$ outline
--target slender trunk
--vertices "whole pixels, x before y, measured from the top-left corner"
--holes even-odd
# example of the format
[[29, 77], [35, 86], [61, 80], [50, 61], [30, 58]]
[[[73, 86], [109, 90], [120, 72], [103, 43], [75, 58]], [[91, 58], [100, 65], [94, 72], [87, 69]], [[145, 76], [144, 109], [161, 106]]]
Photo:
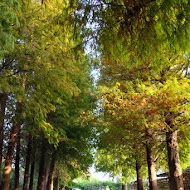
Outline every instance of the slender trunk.
[[18, 190], [19, 188], [19, 167], [20, 163], [19, 165], [20, 161], [20, 141], [21, 135], [20, 137], [21, 132], [21, 128], [20, 125], [18, 130], [17, 137], [17, 141], [16, 150], [16, 154], [15, 169], [15, 176], [14, 183], [15, 181], [14, 186], [14, 190]]
[[24, 177], [23, 190], [27, 190], [28, 188], [28, 184], [29, 170], [31, 156], [32, 144], [32, 136], [33, 135], [29, 134], [29, 138], [27, 150], [26, 162], [25, 169]]
[[53, 181], [53, 177], [54, 167], [55, 160], [53, 156], [52, 158], [49, 171], [48, 180], [46, 188], [46, 190], [51, 190], [52, 185]]
[[[45, 169], [46, 167], [45, 174], [43, 187], [43, 190], [46, 190], [48, 182], [50, 168], [51, 166], [51, 157], [50, 159], [45, 159], [47, 160], [46, 163]], [[52, 156], [54, 156], [54, 151], [53, 154]]]
[[142, 179], [141, 166], [140, 164], [137, 160], [136, 162], [136, 166], [137, 180], [137, 190], [143, 190], [143, 184]]
[[177, 140], [177, 131], [173, 131], [171, 130], [168, 132], [166, 132], [166, 136], [167, 148], [168, 155], [169, 173], [169, 178], [170, 190], [184, 190], [183, 177], [183, 176], [180, 164], [179, 150], [179, 146]]
[[13, 124], [9, 142], [7, 156], [5, 161], [5, 165], [3, 173], [2, 186], [2, 190], [9, 190], [10, 176], [12, 168], [12, 163], [14, 150], [16, 139], [18, 128], [19, 130], [20, 123], [18, 115], [21, 114], [22, 111], [21, 106], [21, 100], [17, 102], [17, 107], [16, 114], [13, 120]]
[[155, 168], [155, 164], [153, 155], [153, 151], [151, 146], [147, 144], [146, 146], [147, 152], [147, 160], [148, 166], [149, 182], [150, 190], [158, 190], [157, 183]]
[[[19, 129], [21, 123], [21, 119], [22, 107], [22, 103], [23, 105], [22, 99], [18, 99], [17, 105], [16, 108], [15, 117], [13, 119], [13, 124], [12, 129], [10, 134], [10, 138], [8, 147], [7, 156], [5, 161], [5, 165], [3, 173], [2, 185], [1, 190], [9, 190], [10, 180], [10, 176], [12, 168], [12, 164], [13, 156], [15, 145], [17, 133]], [[26, 81], [26, 73], [24, 73], [22, 80], [22, 86], [23, 90], [25, 89]], [[25, 64], [24, 69], [26, 66]]]
[[38, 183], [37, 190], [43, 190], [43, 183], [45, 171], [45, 155], [46, 151], [45, 144], [44, 142], [42, 146], [41, 157], [39, 171]]
[[122, 185], [122, 190], [128, 190], [127, 183], [123, 184]]
[[[48, 173], [49, 164], [45, 164], [45, 170], [44, 175], [43, 186], [43, 190], [46, 190], [46, 188], [48, 180], [48, 175], [49, 171]], [[46, 161], [46, 163], [47, 163], [47, 162]]]
[[59, 190], [59, 174], [58, 172], [57, 178], [57, 182], [56, 187], [57, 185], [57, 190]]
[[5, 122], [4, 124], [5, 111], [7, 96], [7, 94], [5, 93], [1, 93], [0, 96], [0, 103], [1, 107], [0, 118], [0, 182], [1, 180], [1, 167], [2, 163], [3, 151], [2, 152], [3, 148], [3, 144], [4, 132]]
[[56, 176], [56, 180], [55, 184], [56, 186], [56, 190], [59, 190], [59, 171], [57, 169]]
[[149, 179], [149, 189], [152, 190], [158, 190], [157, 182], [157, 178], [155, 168], [155, 164], [153, 152], [153, 144], [151, 142], [152, 138], [153, 139], [151, 130], [149, 129], [151, 128], [146, 128], [146, 132], [147, 140], [146, 144], [147, 158], [148, 169]]
[[33, 186], [34, 176], [35, 162], [35, 161], [34, 159], [31, 165], [30, 178], [29, 190], [33, 190]]

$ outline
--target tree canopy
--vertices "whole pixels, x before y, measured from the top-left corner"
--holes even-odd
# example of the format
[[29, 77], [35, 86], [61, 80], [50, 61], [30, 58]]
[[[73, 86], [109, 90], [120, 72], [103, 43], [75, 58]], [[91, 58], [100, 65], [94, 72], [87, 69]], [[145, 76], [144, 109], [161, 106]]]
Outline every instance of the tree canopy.
[[[189, 163], [189, 129], [190, 95], [189, 40], [190, 28], [189, 24], [190, 2], [186, 0], [96, 0], [91, 1], [77, 0], [73, 1], [63, 0], [35, 0], [31, 1], [21, 0], [5, 0], [0, 3], [0, 100], [1, 109], [0, 116], [0, 170], [4, 164], [1, 187], [3, 190], [7, 190], [13, 186], [10, 180], [13, 160], [15, 165], [14, 189], [18, 189], [19, 175], [25, 167], [23, 189], [27, 189], [29, 170], [31, 165], [30, 188], [34, 185], [38, 190], [45, 188], [50, 189], [54, 179], [54, 184], [58, 188], [66, 184], [75, 177], [88, 170], [93, 161], [92, 148], [96, 148], [95, 158], [98, 170], [110, 172], [112, 176], [119, 175], [123, 184], [123, 188], [127, 188], [126, 183], [136, 178], [138, 190], [143, 190], [143, 178], [149, 177], [150, 190], [158, 190], [156, 171], [163, 169], [170, 173], [170, 190], [184, 189], [182, 169], [186, 168]], [[95, 86], [91, 74], [92, 68], [97, 68], [99, 72], [99, 79]], [[38, 182], [34, 184], [34, 177]]]

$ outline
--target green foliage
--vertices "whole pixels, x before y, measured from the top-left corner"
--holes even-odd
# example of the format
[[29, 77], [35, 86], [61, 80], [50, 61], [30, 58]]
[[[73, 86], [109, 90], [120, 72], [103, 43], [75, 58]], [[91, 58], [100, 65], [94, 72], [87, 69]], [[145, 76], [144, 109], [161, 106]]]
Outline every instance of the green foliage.
[[19, 6], [19, 1], [17, 0], [4, 0], [0, 2], [0, 10], [1, 14], [0, 21], [0, 57], [2, 58], [4, 54], [5, 54], [14, 49], [15, 36], [14, 29], [19, 26], [19, 23], [17, 13], [20, 11]]
[[[85, 118], [94, 107], [93, 88], [90, 76], [91, 68], [90, 62], [88, 57], [84, 52], [84, 48], [80, 46], [82, 39], [79, 35], [77, 39], [73, 38], [74, 29], [73, 16], [73, 10], [68, 9], [68, 1], [59, 0], [55, 1], [51, 0], [42, 2], [37, 0], [29, 1], [18, 1], [21, 11], [16, 11], [11, 13], [21, 23], [17, 27], [12, 25], [2, 29], [10, 34], [10, 38], [13, 32], [15, 40], [14, 49], [4, 52], [2, 61], [0, 65], [0, 91], [8, 93], [10, 101], [9, 115], [7, 115], [7, 119], [12, 127], [12, 118], [15, 113], [18, 100], [22, 103], [22, 109], [19, 118], [22, 122], [23, 132], [25, 134], [31, 133], [37, 140], [39, 146], [44, 140], [50, 155], [49, 159], [51, 159], [52, 149], [51, 144], [55, 147], [56, 156], [55, 160], [56, 166], [56, 170], [62, 174], [62, 182], [67, 183], [72, 179], [78, 176], [81, 172], [86, 171], [92, 162], [92, 156], [90, 152], [91, 146], [91, 139], [92, 129], [88, 126]], [[39, 149], [36, 148], [38, 159], [41, 154]], [[8, 9], [7, 1], [3, 1], [0, 5], [5, 3]], [[6, 19], [13, 19], [12, 16]], [[12, 10], [12, 6], [9, 6], [10, 10]], [[9, 5], [14, 4], [11, 1]], [[9, 12], [5, 12], [6, 16]]]
[[189, 24], [188, 20], [189, 14], [189, 2], [185, 0], [184, 1], [178, 0], [173, 1], [163, 0], [146, 0], [128, 1], [124, 0], [118, 1], [111, 0], [107, 1], [89, 1], [87, 2], [82, 0], [78, 2], [78, 8], [83, 14], [76, 13], [78, 23], [84, 25], [84, 31], [86, 28], [86, 19], [94, 26], [91, 30], [89, 28], [89, 35], [96, 39], [99, 46], [98, 47], [104, 55], [110, 57], [113, 61], [121, 63], [129, 61], [125, 58], [129, 55], [132, 61], [136, 54], [139, 59], [146, 57], [151, 57], [155, 55], [161, 57], [163, 49], [168, 49], [175, 52], [183, 51], [184, 52], [188, 51], [189, 47]]
[[94, 189], [98, 189], [102, 187], [105, 188], [107, 187], [112, 190], [117, 190], [121, 189], [121, 185], [120, 183], [116, 183], [112, 181], [100, 181], [94, 178], [92, 178], [89, 180], [85, 180], [81, 178], [78, 178], [74, 180], [73, 184], [70, 185], [76, 187], [87, 190], [87, 189], [91, 189], [89, 188], [96, 190]]
[[[143, 165], [146, 159], [145, 143], [149, 143], [154, 149], [155, 160], [158, 160], [157, 166], [166, 168], [165, 133], [170, 129], [165, 120], [169, 119], [173, 121], [173, 130], [178, 130], [181, 159], [183, 169], [187, 166], [189, 158], [189, 117], [190, 108], [189, 104], [190, 98], [189, 63], [189, 35], [190, 31], [189, 18], [190, 2], [186, 0], [146, 0], [126, 1], [122, 0], [86, 1], [68, 1], [56, 0], [42, 1], [14, 1], [3, 0], [0, 4], [1, 15], [0, 22], [0, 56], [2, 60], [0, 64], [0, 91], [9, 95], [7, 122], [11, 124], [12, 118], [16, 113], [17, 101], [22, 102], [22, 112], [17, 119], [22, 120], [23, 127], [26, 133], [31, 132], [33, 136], [37, 136], [39, 140], [48, 139], [47, 147], [52, 147], [48, 144], [54, 144], [56, 155], [56, 170], [61, 166], [60, 172], [63, 177], [61, 182], [66, 183], [88, 169], [92, 161], [91, 149], [94, 142], [97, 147], [97, 153], [96, 157], [97, 167], [100, 171], [110, 172], [112, 176], [122, 175], [122, 182], [134, 180], [135, 164], [137, 160]], [[84, 40], [95, 40], [91, 44], [94, 49], [98, 50], [101, 58], [99, 63], [101, 76], [98, 96], [100, 109], [95, 109], [95, 101], [92, 80], [89, 76], [91, 71], [91, 65], [89, 56], [84, 54]], [[147, 138], [147, 130], [151, 131]], [[94, 186], [98, 183], [95, 179]], [[102, 186], [112, 186], [107, 184]], [[95, 126], [94, 130], [91, 126]], [[148, 175], [144, 172], [144, 176]]]
[[[109, 88], [105, 87], [101, 89], [103, 103], [103, 107], [101, 119], [102, 131], [100, 135], [100, 151], [106, 145], [109, 155], [105, 156], [107, 160], [105, 168], [111, 171], [116, 171], [116, 169], [108, 169], [108, 160], [112, 159], [114, 160], [114, 151], [121, 156], [125, 155], [126, 158], [128, 155], [131, 162], [135, 153], [129, 151], [133, 149], [133, 146], [138, 147], [138, 146], [143, 147], [145, 142], [147, 141], [146, 128], [149, 128], [154, 131], [152, 138], [150, 139], [158, 151], [162, 152], [164, 140], [164, 132], [168, 131], [168, 127], [164, 120], [167, 113], [173, 113], [174, 121], [173, 120], [175, 130], [180, 130], [180, 134], [179, 139], [184, 140], [184, 135], [188, 138], [189, 131], [187, 127], [189, 119], [189, 97], [189, 79], [185, 78], [179, 79], [173, 77], [167, 79], [164, 83], [152, 84], [148, 82], [144, 83], [140, 83], [136, 86], [129, 82], [126, 87], [117, 82], [113, 88]], [[189, 152], [181, 157], [186, 156], [186, 160], [189, 156]], [[100, 159], [102, 159], [102, 153], [98, 152]], [[115, 159], [117, 164], [119, 164], [118, 156]], [[144, 150], [141, 147], [141, 151], [140, 156]], [[106, 155], [106, 150], [102, 152]], [[156, 142], [161, 142], [160, 145]], [[110, 154], [110, 149], [113, 153]], [[123, 152], [124, 149], [127, 152]], [[130, 157], [131, 153], [132, 157]]]
[[[57, 1], [46, 1], [44, 5], [37, 1], [21, 1], [20, 5], [22, 12], [17, 15], [20, 22], [20, 27], [16, 28], [14, 32], [15, 36], [18, 40], [16, 41], [14, 51], [7, 53], [3, 61], [0, 72], [2, 73], [0, 90], [5, 91], [10, 91], [14, 94], [14, 98], [23, 101], [23, 115], [26, 122], [35, 124], [30, 129], [38, 134], [37, 127], [44, 132], [46, 138], [48, 138], [50, 143], [58, 145], [59, 139], [58, 133], [62, 130], [60, 135], [64, 134], [64, 130], [58, 128], [63, 126], [53, 126], [49, 120], [48, 115], [51, 112], [55, 112], [61, 107], [66, 122], [66, 118], [74, 123], [74, 119], [80, 115], [88, 106], [84, 107], [89, 103], [88, 99], [91, 95], [89, 90], [91, 83], [89, 76], [90, 68], [87, 56], [84, 56], [84, 51], [82, 50], [75, 52], [75, 46], [80, 43], [80, 39], [74, 40], [72, 37], [73, 28], [73, 23], [71, 15], [72, 11], [68, 12], [67, 8], [68, 4], [67, 2]], [[69, 104], [72, 104], [72, 97], [76, 97], [80, 98], [81, 104], [83, 106], [79, 106], [80, 102], [75, 101], [75, 106], [81, 107], [79, 110], [74, 111], [74, 103], [73, 106], [73, 110], [67, 110]], [[23, 80], [25, 81], [25, 88], [21, 85]], [[70, 112], [74, 113], [78, 112], [77, 116], [70, 114]], [[66, 126], [70, 126], [68, 122]]]
[[[100, 71], [101, 73], [99, 98], [101, 99], [100, 112], [98, 119], [99, 124], [97, 128], [99, 141], [98, 160], [101, 163], [97, 166], [103, 170], [112, 172], [117, 170], [114, 168], [109, 168], [109, 164], [104, 164], [105, 158], [108, 163], [114, 162], [118, 165], [122, 163], [122, 155], [124, 160], [128, 157], [130, 165], [135, 158], [141, 157], [141, 163], [144, 163], [146, 156], [146, 152], [144, 148], [147, 142], [150, 143], [154, 150], [155, 160], [160, 162], [162, 168], [166, 167], [167, 160], [162, 155], [166, 156], [165, 146], [165, 135], [166, 131], [170, 130], [166, 122], [166, 118], [172, 118], [173, 126], [173, 130], [179, 130], [179, 141], [184, 144], [184, 139], [188, 138], [189, 103], [189, 90], [188, 67], [189, 57], [183, 54], [183, 49], [177, 46], [173, 49], [169, 44], [171, 43], [168, 37], [158, 40], [159, 37], [163, 37], [166, 33], [161, 33], [159, 23], [162, 19], [162, 15], [157, 16], [159, 21], [156, 20], [153, 25], [149, 25], [146, 32], [147, 25], [143, 25], [144, 16], [137, 19], [131, 20], [134, 15], [128, 15], [129, 17], [120, 16], [126, 15], [131, 11], [137, 11], [132, 9], [137, 5], [142, 6], [147, 10], [142, 15], [148, 13], [149, 7], [138, 2], [121, 2], [110, 1], [105, 3], [104, 8], [100, 11], [105, 17], [100, 22], [105, 23], [99, 26], [101, 31], [99, 41], [101, 45], [101, 60]], [[184, 166], [188, 164], [189, 153], [181, 151], [181, 155]], [[130, 27], [125, 24], [127, 19], [132, 23], [138, 20], [143, 23]], [[160, 31], [158, 33], [154, 32], [155, 36], [148, 35], [152, 29]], [[149, 2], [153, 8], [158, 1]], [[129, 8], [125, 4], [131, 3], [131, 10], [127, 12]], [[146, 130], [150, 130], [150, 136], [147, 137]], [[113, 31], [108, 32], [113, 23]], [[184, 138], [183, 132], [186, 128], [186, 137]], [[170, 3], [168, 10], [175, 4]], [[137, 28], [142, 27], [139, 35]], [[171, 45], [179, 42], [177, 42], [178, 38]], [[119, 5], [122, 9], [116, 9]], [[127, 169], [131, 168], [126, 164]], [[108, 153], [108, 157], [103, 155]], [[140, 38], [141, 33], [144, 37]], [[113, 154], [116, 150], [117, 155]], [[135, 149], [136, 152], [130, 150]]]

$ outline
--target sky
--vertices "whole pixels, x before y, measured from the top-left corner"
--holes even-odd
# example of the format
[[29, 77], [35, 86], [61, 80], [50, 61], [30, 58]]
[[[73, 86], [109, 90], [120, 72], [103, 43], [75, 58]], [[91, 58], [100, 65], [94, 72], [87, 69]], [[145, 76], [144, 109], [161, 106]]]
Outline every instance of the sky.
[[111, 180], [113, 179], [109, 177], [109, 175], [103, 172], [96, 172], [95, 168], [93, 167], [91, 167], [90, 170], [90, 172], [93, 178], [95, 178], [101, 181], [104, 181]]
[[117, 177], [116, 176], [113, 180], [113, 177], [109, 177], [109, 174], [104, 172], [96, 172], [95, 166], [94, 165], [89, 169], [91, 170], [89, 170], [92, 176], [92, 178], [95, 178], [99, 180], [100, 181], [109, 181], [107, 180], [112, 181], [116, 182], [117, 181]]

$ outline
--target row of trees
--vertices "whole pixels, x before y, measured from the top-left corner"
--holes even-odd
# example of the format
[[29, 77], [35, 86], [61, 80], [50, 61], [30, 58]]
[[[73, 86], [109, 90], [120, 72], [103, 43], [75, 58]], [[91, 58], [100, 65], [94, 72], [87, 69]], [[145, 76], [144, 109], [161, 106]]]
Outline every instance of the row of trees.
[[[99, 119], [101, 124], [100, 131], [100, 138], [98, 163], [98, 167], [103, 170], [110, 170], [115, 172], [119, 170], [125, 176], [124, 180], [129, 177], [133, 177], [135, 166], [138, 176], [139, 189], [142, 189], [142, 178], [140, 169], [141, 165], [147, 163], [150, 185], [150, 189], [157, 189], [156, 174], [155, 170], [157, 164], [159, 168], [165, 169], [167, 172], [166, 159], [167, 155], [168, 159], [170, 174], [170, 181], [171, 189], [178, 188], [183, 185], [183, 179], [180, 165], [178, 140], [180, 142], [181, 152], [181, 158], [183, 162], [184, 169], [187, 167], [189, 155], [189, 132], [188, 128], [189, 124], [189, 107], [188, 103], [189, 99], [189, 82], [186, 78], [178, 79], [175, 77], [168, 78], [163, 84], [146, 82], [131, 83], [118, 83], [112, 88], [102, 88], [103, 107], [102, 114]], [[111, 159], [110, 165], [105, 165], [106, 161]], [[110, 145], [105, 147], [105, 143]], [[106, 152], [108, 155], [104, 156]]]
[[[74, 10], [68, 8], [69, 5], [68, 1], [57, 0], [41, 1], [18, 1], [3, 1], [0, 6], [4, 12], [1, 16], [1, 38], [0, 89], [0, 104], [1, 106], [0, 119], [1, 126], [0, 131], [0, 169], [2, 170], [1, 181], [1, 190], [16, 189], [32, 189], [37, 188], [38, 190], [47, 189], [51, 189], [54, 177], [57, 188], [68, 183], [71, 179], [79, 175], [80, 172], [87, 170], [92, 161], [92, 157], [90, 153], [91, 145], [89, 139], [92, 132], [91, 128], [86, 128], [87, 124], [84, 119], [85, 113], [93, 108], [92, 86], [90, 76], [91, 69], [88, 57], [84, 54], [81, 37], [73, 38], [75, 26], [73, 16]], [[14, 185], [10, 181], [12, 167], [14, 167]], [[30, 184], [28, 181], [30, 175]], [[78, 26], [77, 30], [81, 30]]]
[[[189, 154], [189, 105], [190, 97], [189, 64], [189, 12], [190, 2], [185, 0], [141, 0], [131, 1], [125, 0], [69, 1], [59, 0], [25, 1], [16, 0], [12, 1], [3, 1], [0, 5], [2, 10], [0, 28], [1, 32], [0, 41], [1, 46], [0, 53], [1, 57], [0, 72], [0, 102], [1, 106], [0, 121], [1, 125], [0, 134], [0, 166], [3, 170], [1, 189], [6, 190], [10, 189], [10, 179], [13, 157], [15, 157], [15, 174], [14, 189], [18, 189], [20, 168], [25, 168], [23, 188], [27, 190], [29, 171], [31, 165], [30, 190], [33, 183], [33, 174], [35, 169], [39, 171], [37, 186], [38, 190], [51, 188], [54, 174], [59, 189], [59, 175], [64, 176], [64, 181], [77, 175], [78, 171], [85, 170], [93, 160], [90, 151], [92, 141], [96, 139], [97, 153], [97, 166], [99, 170], [112, 172], [113, 176], [122, 172], [123, 188], [127, 189], [126, 182], [133, 177], [136, 169], [138, 189], [143, 189], [141, 168], [147, 163], [150, 186], [151, 190], [157, 190], [156, 167], [168, 168], [170, 176], [170, 189], [175, 190], [184, 189], [182, 172], [180, 164], [180, 156], [185, 168]], [[89, 115], [95, 119], [88, 120], [87, 114], [93, 109], [94, 101], [92, 94], [92, 85], [89, 76], [91, 68], [88, 57], [84, 55], [84, 49], [82, 45], [84, 40], [88, 42], [94, 40], [91, 45], [98, 51], [101, 77], [99, 81], [100, 87], [98, 93], [100, 109], [95, 109], [95, 114]], [[96, 128], [92, 130], [89, 124], [90, 120]], [[92, 132], [96, 132], [97, 136], [92, 136]], [[1, 163], [5, 164], [3, 169]]]
[[[89, 34], [96, 42], [95, 48], [100, 52], [101, 60], [99, 65], [100, 71], [99, 90], [100, 108], [96, 110], [94, 116], [98, 140], [97, 159], [97, 168], [102, 171], [112, 172], [112, 176], [122, 172], [123, 183], [133, 178], [136, 169], [138, 189], [143, 189], [141, 168], [146, 163], [148, 170], [150, 189], [154, 190], [158, 189], [157, 184], [156, 170], [161, 168], [169, 172], [170, 189], [175, 190], [184, 189], [182, 169], [180, 163], [180, 156], [184, 169], [189, 163], [189, 117], [190, 105], [189, 54], [189, 1], [147, 0], [132, 1], [120, 0], [116, 1], [108, 0], [90, 1], [87, 6], [84, 1], [80, 1], [80, 6], [84, 13], [81, 22], [85, 16], [93, 24]], [[80, 20], [80, 15], [77, 15], [77, 19]]]

